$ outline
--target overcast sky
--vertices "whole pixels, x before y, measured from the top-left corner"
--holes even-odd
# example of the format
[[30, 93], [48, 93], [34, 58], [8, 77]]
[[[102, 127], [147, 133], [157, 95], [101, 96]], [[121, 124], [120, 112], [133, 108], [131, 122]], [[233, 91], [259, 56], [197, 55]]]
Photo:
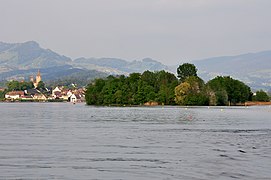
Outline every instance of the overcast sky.
[[114, 57], [129, 60], [139, 60], [146, 57], [150, 57], [166, 64], [178, 64], [182, 62], [216, 56], [230, 55], [267, 50], [271, 50], [271, 0], [0, 0], [0, 41], [7, 42], [23, 42], [31, 40], [37, 41], [43, 48], [47, 48], [72, 58], [85, 57]]

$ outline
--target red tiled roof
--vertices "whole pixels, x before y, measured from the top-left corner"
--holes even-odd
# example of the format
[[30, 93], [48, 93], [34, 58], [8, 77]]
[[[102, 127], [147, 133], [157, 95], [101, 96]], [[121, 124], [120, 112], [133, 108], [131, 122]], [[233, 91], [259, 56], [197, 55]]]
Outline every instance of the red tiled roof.
[[24, 96], [24, 92], [22, 91], [10, 91], [12, 92], [8, 92], [7, 95], [17, 95]]

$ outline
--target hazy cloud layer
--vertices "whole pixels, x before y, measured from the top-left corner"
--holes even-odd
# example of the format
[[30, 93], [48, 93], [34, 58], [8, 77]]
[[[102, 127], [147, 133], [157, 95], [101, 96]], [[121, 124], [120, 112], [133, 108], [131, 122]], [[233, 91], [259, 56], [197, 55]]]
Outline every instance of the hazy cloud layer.
[[271, 14], [271, 0], [139, 0], [135, 1], [129, 0], [0, 0], [0, 20], [1, 24], [0, 33], [0, 41], [11, 42], [22, 42], [30, 40], [34, 40], [40, 43], [42, 47], [49, 48], [73, 58], [82, 56], [89, 57], [118, 57], [130, 60], [151, 57], [167, 64], [177, 64], [183, 61], [213, 56], [230, 55], [271, 49], [270, 45], [271, 39], [271, 26], [270, 22]]

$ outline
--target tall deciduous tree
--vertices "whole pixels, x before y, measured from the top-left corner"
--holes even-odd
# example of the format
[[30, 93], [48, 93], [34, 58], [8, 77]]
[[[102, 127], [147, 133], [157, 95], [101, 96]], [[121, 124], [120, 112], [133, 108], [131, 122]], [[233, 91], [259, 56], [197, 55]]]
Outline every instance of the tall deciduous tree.
[[184, 82], [187, 77], [192, 76], [197, 76], [197, 69], [194, 64], [186, 63], [185, 63], [181, 65], [177, 68], [177, 74], [179, 75], [177, 75], [180, 81], [180, 82]]
[[175, 87], [175, 100], [177, 104], [184, 105], [185, 98], [186, 98], [189, 93], [190, 89], [191, 89], [191, 85], [189, 83], [185, 82], [184, 82], [179, 85]]
[[205, 94], [203, 90], [204, 88], [204, 82], [201, 78], [194, 76], [190, 76], [186, 78], [184, 82], [179, 85], [175, 88], [175, 96], [176, 96], [175, 100], [177, 104], [184, 105], [208, 105], [209, 103], [209, 98], [206, 93]]

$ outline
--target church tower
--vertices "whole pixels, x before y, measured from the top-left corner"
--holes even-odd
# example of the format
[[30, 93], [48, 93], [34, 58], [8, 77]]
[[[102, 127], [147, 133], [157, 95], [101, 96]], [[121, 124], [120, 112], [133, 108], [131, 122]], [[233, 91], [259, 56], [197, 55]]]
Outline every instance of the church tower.
[[39, 83], [42, 79], [41, 77], [40, 70], [38, 70], [38, 73], [37, 73], [35, 82], [33, 83], [35, 87], [36, 89]]
[[37, 85], [42, 79], [41, 78], [40, 70], [38, 70], [38, 73], [36, 77], [36, 81]]

